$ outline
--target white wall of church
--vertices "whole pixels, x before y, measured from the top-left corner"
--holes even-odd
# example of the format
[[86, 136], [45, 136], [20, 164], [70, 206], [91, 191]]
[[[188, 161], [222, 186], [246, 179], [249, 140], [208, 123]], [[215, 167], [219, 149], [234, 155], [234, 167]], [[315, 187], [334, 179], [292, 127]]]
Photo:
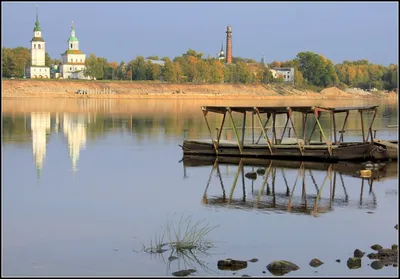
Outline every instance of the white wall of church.
[[45, 64], [45, 43], [43, 42], [32, 42], [31, 51], [31, 62], [33, 66], [44, 66]]
[[62, 60], [63, 64], [68, 64], [69, 62], [76, 63], [85, 63], [86, 55], [84, 54], [65, 54], [62, 56]]
[[27, 70], [26, 74], [28, 78], [50, 78], [50, 68], [48, 67], [37, 67], [31, 66], [33, 67], [28, 67]]

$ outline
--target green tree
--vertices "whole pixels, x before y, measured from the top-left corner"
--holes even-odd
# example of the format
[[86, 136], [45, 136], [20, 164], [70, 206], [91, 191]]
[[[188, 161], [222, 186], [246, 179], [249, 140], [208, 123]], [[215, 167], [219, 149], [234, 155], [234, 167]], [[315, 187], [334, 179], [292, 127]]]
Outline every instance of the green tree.
[[165, 57], [162, 59], [166, 62], [165, 63], [162, 69], [162, 74], [164, 81], [169, 82], [174, 82], [175, 73], [174, 72], [174, 67], [173, 63], [169, 58]]

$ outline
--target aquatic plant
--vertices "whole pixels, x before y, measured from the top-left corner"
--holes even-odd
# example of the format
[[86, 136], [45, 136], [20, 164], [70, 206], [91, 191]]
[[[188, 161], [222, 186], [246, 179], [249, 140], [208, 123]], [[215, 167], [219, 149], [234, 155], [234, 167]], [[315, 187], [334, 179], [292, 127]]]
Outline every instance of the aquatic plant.
[[186, 218], [182, 215], [179, 221], [177, 228], [174, 228], [172, 222], [167, 222], [167, 233], [169, 241], [169, 245], [171, 249], [175, 250], [180, 253], [186, 250], [193, 250], [204, 251], [208, 249], [214, 247], [211, 241], [204, 239], [208, 234], [218, 226], [209, 226], [209, 224], [204, 224], [204, 220], [198, 221], [193, 224], [190, 216], [186, 217]]
[[[206, 251], [214, 246], [212, 241], [206, 239], [207, 235], [218, 226], [211, 226], [203, 220], [195, 222], [192, 222], [192, 216], [186, 216], [182, 215], [177, 225], [173, 225], [173, 220], [167, 222], [166, 228], [162, 234], [155, 234], [154, 238], [150, 242], [150, 246], [145, 246], [142, 241], [142, 251], [152, 254], [158, 254], [164, 259], [162, 255], [166, 251], [170, 250], [170, 255], [168, 259], [168, 268], [173, 260], [183, 260], [185, 266], [192, 266], [196, 264], [200, 265], [203, 269], [208, 269], [205, 263], [199, 259], [200, 256], [205, 257], [211, 255]], [[167, 240], [164, 239], [167, 234]]]

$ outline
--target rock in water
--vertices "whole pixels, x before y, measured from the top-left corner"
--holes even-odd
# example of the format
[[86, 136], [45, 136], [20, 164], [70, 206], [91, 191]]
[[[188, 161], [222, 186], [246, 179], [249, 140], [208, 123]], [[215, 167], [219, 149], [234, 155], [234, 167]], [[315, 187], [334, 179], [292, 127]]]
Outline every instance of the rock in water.
[[258, 175], [264, 175], [265, 173], [265, 169], [261, 168], [258, 168], [256, 172], [257, 172]]
[[315, 258], [311, 260], [309, 264], [310, 264], [310, 266], [314, 267], [318, 267], [323, 264], [324, 264], [322, 261], [316, 258]]
[[372, 245], [371, 248], [372, 249], [376, 251], [380, 250], [381, 248], [382, 250], [382, 246], [378, 244], [374, 244], [376, 245]]
[[249, 179], [254, 180], [257, 178], [257, 173], [255, 172], [249, 172], [245, 174], [245, 177]]
[[361, 267], [361, 258], [353, 257], [354, 258], [349, 258], [347, 262], [347, 265], [349, 269], [357, 269]]
[[178, 271], [172, 273], [173, 276], [182, 277], [190, 275], [192, 273], [188, 270], [182, 270]]
[[384, 263], [380, 261], [373, 261], [370, 266], [372, 266], [370, 267], [376, 270], [381, 269], [382, 269], [384, 265]]
[[361, 258], [365, 255], [365, 252], [360, 251], [362, 250], [356, 249], [354, 252], [354, 257]]
[[290, 272], [290, 271], [294, 271], [299, 269], [299, 267], [295, 264], [291, 262], [283, 260], [277, 260], [267, 265], [267, 267], [268, 271], [272, 274], [278, 276], [286, 274]]
[[259, 261], [258, 260], [257, 258], [253, 258], [247, 261], [254, 263]]
[[234, 271], [246, 268], [247, 266], [247, 261], [235, 260], [231, 259], [228, 259], [224, 260], [219, 260], [217, 264], [219, 270], [232, 270]]

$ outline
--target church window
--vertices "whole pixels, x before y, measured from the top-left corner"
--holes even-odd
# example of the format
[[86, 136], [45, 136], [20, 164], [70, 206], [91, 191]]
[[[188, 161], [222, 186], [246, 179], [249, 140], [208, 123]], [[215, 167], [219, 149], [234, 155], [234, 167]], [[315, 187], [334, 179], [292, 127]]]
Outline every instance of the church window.
[[70, 67], [70, 70], [72, 70], [72, 67]]
[[36, 49], [36, 44], [34, 44], [34, 48]]
[[41, 44], [38, 44], [38, 48], [41, 49]]
[[73, 44], [71, 42], [71, 48], [73, 48]]
[[80, 62], [82, 62], [82, 59], [80, 59]]

